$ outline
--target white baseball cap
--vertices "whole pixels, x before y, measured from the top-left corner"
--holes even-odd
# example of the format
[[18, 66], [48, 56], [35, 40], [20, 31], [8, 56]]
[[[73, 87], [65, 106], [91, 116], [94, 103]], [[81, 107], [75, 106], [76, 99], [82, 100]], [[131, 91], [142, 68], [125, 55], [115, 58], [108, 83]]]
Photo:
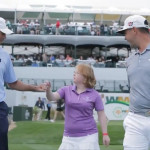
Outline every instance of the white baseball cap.
[[8, 34], [12, 34], [13, 32], [9, 29], [8, 28], [6, 25], [6, 23], [5, 19], [4, 19], [0, 17], [0, 31], [3, 33]]
[[139, 28], [145, 28], [149, 29], [148, 21], [142, 16], [138, 15], [132, 15], [134, 16], [130, 16], [127, 18], [126, 19], [124, 22], [124, 24], [123, 29], [122, 29], [116, 32], [119, 33], [124, 34], [124, 31], [128, 29], [130, 29], [134, 27]]

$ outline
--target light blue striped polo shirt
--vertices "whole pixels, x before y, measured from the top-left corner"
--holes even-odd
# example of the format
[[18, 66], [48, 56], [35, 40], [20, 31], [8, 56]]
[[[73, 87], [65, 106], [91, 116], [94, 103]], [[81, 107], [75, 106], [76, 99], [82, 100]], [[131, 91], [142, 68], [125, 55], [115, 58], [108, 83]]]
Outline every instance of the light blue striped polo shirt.
[[146, 50], [145, 50], [141, 53], [138, 51], [130, 56], [127, 60], [127, 71], [129, 83], [130, 89], [130, 103], [129, 107], [130, 111], [141, 114], [145, 114], [145, 113], [150, 111], [150, 45], [149, 45]]
[[13, 67], [9, 54], [6, 52], [1, 48], [0, 49], [0, 102], [4, 101], [6, 97], [6, 95], [4, 87], [4, 82], [8, 83], [12, 83], [16, 81], [17, 80], [15, 75]]

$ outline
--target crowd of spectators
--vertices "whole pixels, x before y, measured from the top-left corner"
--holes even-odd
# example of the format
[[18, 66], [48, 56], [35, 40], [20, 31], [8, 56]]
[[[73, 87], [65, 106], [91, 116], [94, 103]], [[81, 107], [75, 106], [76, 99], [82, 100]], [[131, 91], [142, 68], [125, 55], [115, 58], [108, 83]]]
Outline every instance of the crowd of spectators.
[[8, 19], [6, 23], [9, 29], [13, 30], [14, 33], [19, 34], [40, 34], [61, 35], [84, 35], [101, 36], [99, 35], [106, 36], [117, 35], [116, 31], [120, 28], [120, 27], [117, 22], [112, 23], [112, 25], [111, 26], [106, 24], [101, 23], [98, 25], [95, 24], [95, 22], [91, 23], [83, 22], [82, 23], [78, 22], [69, 22], [65, 24], [62, 24], [59, 20], [59, 18], [58, 17], [55, 24], [53, 24], [41, 25], [39, 21], [40, 20], [17, 20], [17, 23], [15, 24], [11, 23]]
[[43, 54], [39, 53], [41, 54], [25, 55], [17, 55], [11, 56], [11, 60], [12, 60], [14, 66], [24, 66], [41, 67], [75, 67], [77, 64], [82, 63], [86, 63], [92, 65], [92, 66], [97, 68], [112, 67], [125, 67], [125, 59], [126, 58], [117, 56], [115, 57], [107, 57], [107, 59], [103, 56], [96, 57], [90, 56], [86, 58], [83, 58], [83, 56], [81, 56], [77, 59], [75, 59], [69, 55], [64, 56], [63, 54], [59, 55], [48, 55], [45, 53]]
[[17, 20], [17, 23], [15, 24], [11, 23], [8, 19], [6, 22], [7, 27], [15, 33], [18, 34], [40, 34], [41, 28], [41, 26], [38, 20], [37, 19], [35, 20]]

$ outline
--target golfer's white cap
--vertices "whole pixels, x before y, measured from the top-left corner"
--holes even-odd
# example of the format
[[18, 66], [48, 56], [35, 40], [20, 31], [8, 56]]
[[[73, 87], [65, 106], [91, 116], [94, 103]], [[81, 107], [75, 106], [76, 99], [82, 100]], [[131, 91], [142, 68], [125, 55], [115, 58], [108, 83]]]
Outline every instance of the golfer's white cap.
[[3, 33], [8, 34], [12, 34], [13, 32], [9, 29], [8, 28], [6, 25], [6, 23], [5, 19], [4, 19], [0, 17], [0, 31]]
[[138, 15], [132, 15], [134, 16], [130, 16], [127, 18], [126, 19], [124, 22], [124, 24], [123, 29], [122, 29], [116, 32], [119, 33], [124, 34], [125, 30], [130, 29], [134, 27], [139, 28], [145, 28], [149, 29], [148, 21], [146, 20], [147, 19], [142, 16]]

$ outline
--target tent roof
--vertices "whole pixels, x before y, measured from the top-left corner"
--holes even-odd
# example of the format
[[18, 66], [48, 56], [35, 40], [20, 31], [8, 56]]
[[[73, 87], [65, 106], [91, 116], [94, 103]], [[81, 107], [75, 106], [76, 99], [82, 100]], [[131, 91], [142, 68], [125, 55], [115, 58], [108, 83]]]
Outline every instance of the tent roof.
[[4, 40], [3, 44], [6, 45], [41, 45], [45, 46], [58, 45], [66, 45], [79, 46], [83, 46], [90, 45], [102, 47], [121, 47], [119, 46], [126, 47], [130, 47], [129, 43], [123, 38], [125, 37], [119, 36], [110, 37], [106, 36], [76, 36], [56, 35], [23, 35], [15, 34], [13, 35], [8, 35], [6, 39]]

